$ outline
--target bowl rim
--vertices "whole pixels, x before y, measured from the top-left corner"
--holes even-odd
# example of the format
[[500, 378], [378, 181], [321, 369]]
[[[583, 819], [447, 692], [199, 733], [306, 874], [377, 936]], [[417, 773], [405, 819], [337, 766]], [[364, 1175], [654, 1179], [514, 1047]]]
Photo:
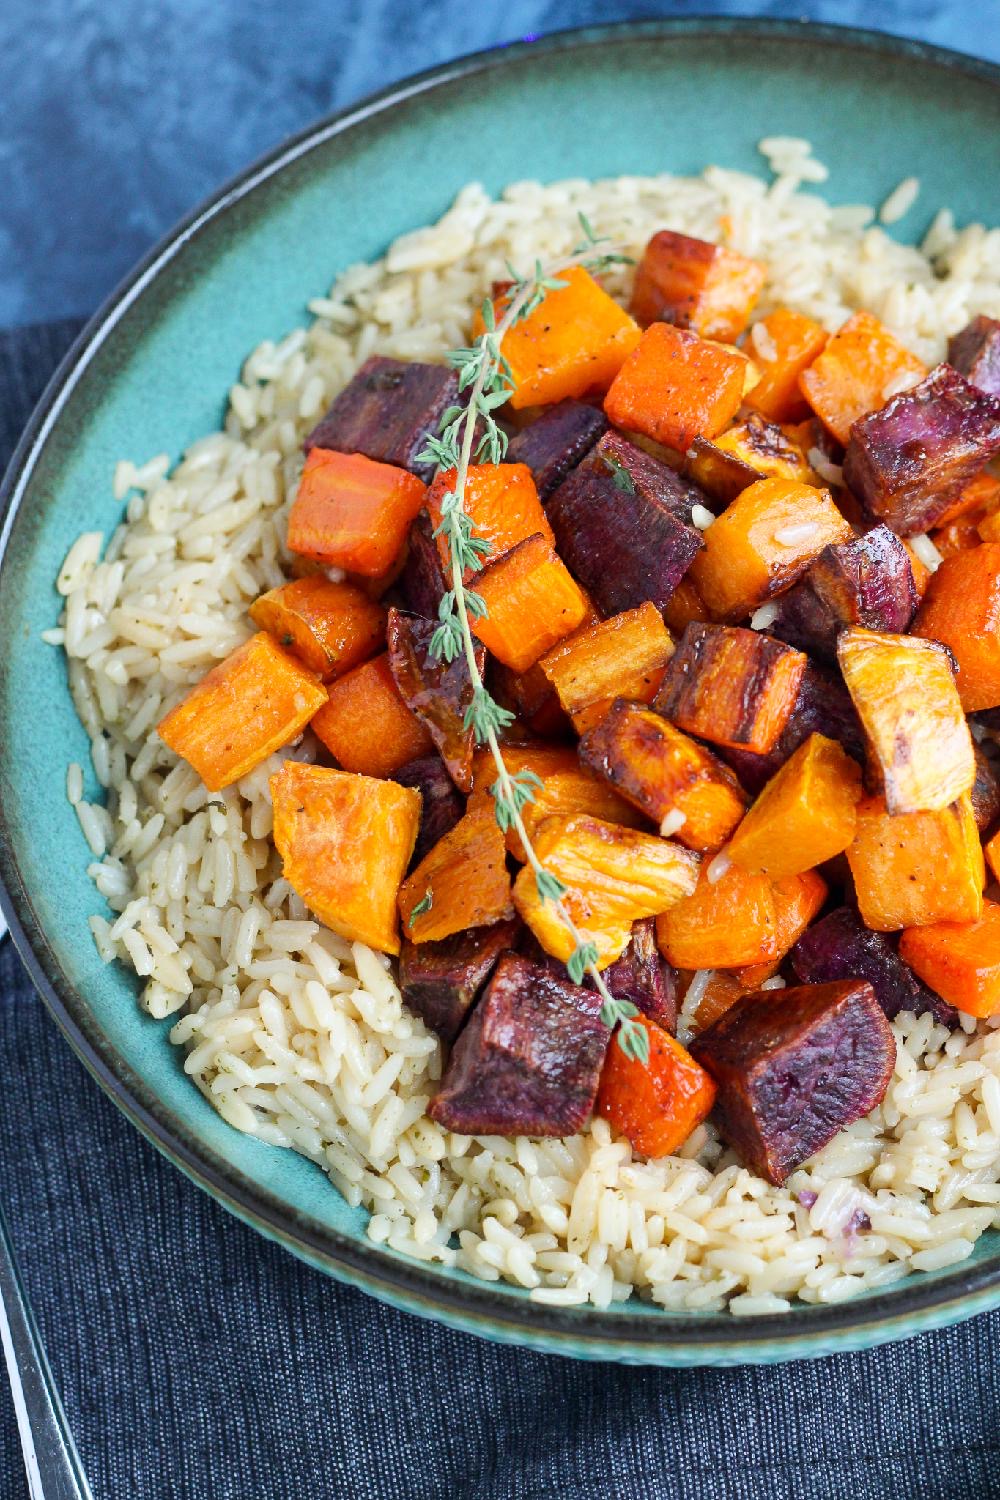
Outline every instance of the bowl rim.
[[[395, 1305], [445, 1324], [507, 1343], [581, 1357], [681, 1365], [763, 1362], [861, 1348], [960, 1320], [1000, 1304], [1000, 1265], [966, 1264], [937, 1279], [917, 1277], [871, 1296], [838, 1304], [794, 1307], [786, 1313], [723, 1319], [688, 1313], [596, 1309], [588, 1305], [561, 1308], [498, 1292], [491, 1283], [445, 1278], [437, 1268], [344, 1233], [290, 1206], [201, 1143], [182, 1117], [175, 1115], [121, 1057], [56, 959], [23, 880], [0, 809], [0, 903], [16, 946], [44, 1002], [77, 1056], [132, 1123], [188, 1177], [242, 1220], [314, 1266]], [[563, 53], [649, 36], [730, 36], [768, 44], [808, 41], [882, 56], [896, 63], [915, 61], [1000, 86], [1000, 66], [965, 54], [881, 32], [789, 19], [689, 15], [566, 29], [469, 54], [410, 76], [322, 119], [277, 145], [209, 196], [148, 252], [85, 325], [47, 384], [0, 484], [0, 570], [6, 557], [14, 522], [50, 436], [85, 371], [147, 289], [206, 227], [255, 190], [331, 139], [381, 117], [407, 101], [538, 53]]]

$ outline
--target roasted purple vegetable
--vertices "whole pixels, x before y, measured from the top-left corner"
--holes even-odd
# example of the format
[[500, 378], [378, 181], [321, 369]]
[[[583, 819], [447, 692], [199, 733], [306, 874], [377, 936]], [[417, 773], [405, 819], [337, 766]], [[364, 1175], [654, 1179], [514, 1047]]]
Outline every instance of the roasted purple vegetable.
[[698, 505], [708, 509], [710, 501], [699, 486], [612, 429], [602, 437], [584, 464], [585, 469], [611, 477], [619, 488], [628, 489], [629, 485], [644, 499], [665, 508], [686, 524], [690, 525], [692, 509]]
[[776, 744], [769, 753], [759, 754], [733, 747], [719, 747], [716, 753], [732, 768], [745, 790], [755, 796], [808, 737], [815, 732], [836, 740], [860, 763], [864, 762], [864, 739], [858, 716], [848, 693], [839, 677], [809, 662], [800, 681], [797, 698], [789, 719]]
[[539, 417], [510, 438], [505, 459], [508, 463], [520, 462], [526, 464], [532, 472], [539, 498], [544, 502], [567, 476], [586, 456], [607, 429], [607, 420], [600, 409], [574, 400], [567, 399], [545, 408]]
[[898, 535], [907, 536], [928, 530], [947, 509], [955, 496], [995, 453], [1000, 452], [1000, 399], [977, 388], [949, 365], [941, 364], [912, 389], [891, 399], [886, 405], [854, 423], [844, 462], [844, 481], [873, 518], [886, 522]]
[[480, 990], [503, 952], [513, 947], [520, 925], [516, 919], [467, 930], [440, 941], [415, 944], [404, 937], [399, 960], [399, 984], [404, 1003], [422, 1018], [426, 1024], [447, 1042], [454, 1043]]
[[971, 794], [972, 808], [977, 827], [980, 833], [986, 833], [1000, 818], [1000, 782], [994, 765], [983, 752], [977, 743], [974, 747], [976, 772]]
[[[389, 663], [397, 688], [410, 710], [425, 724], [456, 786], [467, 795], [472, 789], [473, 727], [465, 719], [473, 699], [473, 686], [467, 661], [461, 652], [452, 662], [431, 653], [430, 644], [436, 628], [435, 622], [391, 608], [389, 612], [387, 628]], [[485, 668], [485, 648], [476, 646], [476, 660], [480, 677]]]
[[902, 543], [887, 526], [879, 525], [863, 536], [843, 544], [826, 546], [799, 582], [778, 599], [778, 614], [770, 627], [775, 636], [835, 664], [838, 631], [851, 624], [899, 634], [907, 631], [919, 602], [910, 559]]
[[458, 401], [458, 376], [446, 367], [373, 356], [367, 360], [305, 440], [304, 447], [307, 452], [314, 447], [361, 454], [371, 459], [405, 468], [427, 482], [432, 476], [436, 465], [418, 460], [429, 436], [437, 434], [442, 413]]
[[610, 1032], [600, 1019], [600, 996], [514, 954], [504, 954], [456, 1043], [439, 1092], [427, 1111], [439, 1125], [462, 1134], [562, 1136], [581, 1130], [592, 1112]]
[[752, 1170], [777, 1186], [840, 1131], [880, 1104], [893, 1072], [896, 1050], [893, 1033], [868, 981], [853, 979], [842, 982], [752, 993], [742, 998], [711, 1026], [694, 1038], [689, 1051], [719, 1085], [714, 1114], [719, 1130]]
[[989, 394], [1000, 396], [1000, 320], [979, 314], [961, 332], [950, 339], [948, 347], [948, 362], [973, 385]]
[[818, 984], [851, 979], [868, 981], [883, 1012], [890, 1021], [902, 1010], [918, 1014], [929, 1012], [938, 1020], [951, 1027], [957, 1026], [958, 1016], [954, 1008], [928, 988], [899, 956], [895, 942], [886, 934], [868, 929], [851, 907], [841, 907], [825, 916], [806, 931], [791, 951], [790, 960], [796, 976], [805, 984]]
[[411, 869], [416, 867], [424, 857], [460, 820], [465, 810], [465, 804], [439, 756], [433, 755], [411, 761], [393, 773], [391, 779], [403, 785], [417, 789], [422, 795], [421, 819], [417, 838], [410, 864]]
[[409, 610], [415, 614], [437, 621], [440, 601], [451, 585], [446, 577], [430, 519], [425, 511], [421, 511], [410, 527], [406, 562], [397, 582], [397, 586]]
[[676, 1031], [677, 1007], [675, 971], [660, 955], [655, 938], [655, 918], [637, 920], [633, 927], [631, 942], [621, 957], [604, 971], [603, 978], [613, 998], [632, 1003], [645, 1015], [672, 1034]]

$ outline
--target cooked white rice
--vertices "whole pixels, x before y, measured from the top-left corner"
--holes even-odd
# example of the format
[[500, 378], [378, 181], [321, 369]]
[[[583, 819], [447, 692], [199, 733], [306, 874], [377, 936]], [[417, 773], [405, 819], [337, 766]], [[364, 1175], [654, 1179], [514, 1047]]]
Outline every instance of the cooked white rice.
[[[852, 309], [868, 307], [929, 363], [975, 312], [1000, 316], [1000, 231], [956, 226], [942, 210], [920, 250], [894, 243], [867, 207], [834, 207], [799, 186], [826, 178], [804, 142], [778, 138], [763, 146], [777, 177], [771, 182], [714, 167], [692, 180], [667, 177], [513, 184], [495, 201], [471, 184], [437, 225], [399, 239], [381, 262], [350, 267], [311, 308], [313, 323], [253, 352], [232, 392], [224, 430], [197, 441], [171, 471], [167, 455], [117, 465], [113, 495], [127, 501], [126, 520], [107, 541], [92, 532], [73, 545], [58, 579], [65, 611], [46, 639], [65, 646], [75, 698], [106, 803], [84, 801], [81, 768], [70, 767], [66, 786], [94, 858], [88, 869], [113, 914], [90, 922], [102, 957], [127, 963], [146, 980], [142, 1001], [155, 1018], [175, 1017], [170, 1034], [192, 1079], [232, 1126], [310, 1157], [351, 1203], [370, 1209], [369, 1237], [404, 1254], [529, 1287], [538, 1301], [607, 1305], [638, 1293], [668, 1308], [779, 1312], [794, 1299], [827, 1303], [968, 1257], [978, 1236], [1000, 1221], [1000, 1031], [968, 1020], [953, 1034], [924, 1016], [897, 1020], [897, 1069], [883, 1104], [776, 1189], [747, 1172], [704, 1126], [674, 1159], [638, 1160], [602, 1119], [565, 1141], [455, 1137], [425, 1117], [443, 1063], [438, 1041], [403, 1006], [387, 960], [320, 927], [283, 880], [272, 846], [268, 778], [286, 756], [312, 757], [310, 736], [217, 795], [160, 743], [153, 726], [202, 674], [249, 634], [248, 604], [285, 577], [285, 515], [298, 479], [301, 438], [369, 353], [432, 359], [467, 339], [470, 311], [510, 261], [525, 265], [566, 254], [579, 237], [577, 214], [636, 252], [663, 225], [728, 243], [771, 267], [760, 311], [788, 303], [835, 328]], [[911, 178], [882, 206], [883, 221], [906, 209], [916, 188]], [[608, 284], [626, 291], [626, 271]]]

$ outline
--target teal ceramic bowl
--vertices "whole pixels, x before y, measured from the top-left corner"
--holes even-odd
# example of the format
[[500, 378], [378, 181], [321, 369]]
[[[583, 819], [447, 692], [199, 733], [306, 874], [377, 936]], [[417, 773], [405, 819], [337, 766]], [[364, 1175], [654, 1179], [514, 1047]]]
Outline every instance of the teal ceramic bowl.
[[81, 529], [111, 530], [119, 515], [109, 485], [115, 458], [180, 451], [223, 418], [223, 399], [248, 350], [304, 321], [306, 302], [350, 262], [377, 256], [396, 235], [435, 219], [470, 178], [496, 190], [512, 179], [699, 170], [708, 162], [759, 169], [755, 141], [767, 134], [807, 135], [832, 171], [827, 189], [834, 200], [878, 202], [904, 174], [919, 174], [924, 192], [901, 229], [918, 236], [936, 205], [950, 204], [960, 219], [995, 216], [995, 172], [1000, 153], [1000, 69], [886, 37], [791, 23], [684, 20], [575, 32], [466, 59], [411, 81], [305, 133], [250, 170], [186, 222], [148, 258], [87, 328], [44, 397], [6, 478], [0, 601], [0, 795], [4, 905], [16, 942], [70, 1043], [126, 1115], [193, 1180], [247, 1222], [315, 1266], [400, 1307], [500, 1341], [586, 1358], [672, 1365], [768, 1362], [875, 1345], [1000, 1305], [1000, 1235], [985, 1236], [971, 1261], [835, 1307], [805, 1307], [777, 1317], [680, 1316], [632, 1303], [606, 1311], [538, 1307], [519, 1290], [407, 1261], [365, 1239], [363, 1213], [348, 1208], [318, 1169], [304, 1160], [248, 1139], [224, 1124], [185, 1077], [165, 1025], [141, 1014], [127, 973], [99, 963], [86, 922], [102, 903], [84, 873], [89, 857], [64, 791], [67, 760], [87, 761], [88, 744], [71, 707], [63, 660], [38, 638], [58, 614], [53, 581], [71, 540]]

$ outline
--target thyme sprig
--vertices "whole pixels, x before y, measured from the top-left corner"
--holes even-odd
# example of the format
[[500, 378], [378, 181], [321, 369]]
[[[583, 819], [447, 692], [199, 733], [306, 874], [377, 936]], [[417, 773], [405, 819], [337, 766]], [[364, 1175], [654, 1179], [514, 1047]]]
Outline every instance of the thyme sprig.
[[595, 272], [629, 260], [613, 249], [601, 249], [602, 242], [581, 213], [582, 240], [568, 256], [548, 268], [537, 260], [531, 275], [524, 277], [507, 263], [511, 278], [499, 320], [493, 301], [486, 297], [481, 309], [483, 332], [475, 342], [446, 356], [458, 375], [458, 391], [467, 399], [444, 412], [438, 435], [429, 439], [420, 460], [455, 473], [451, 489], [441, 500], [441, 520], [434, 533], [448, 540], [451, 586], [440, 602], [438, 624], [430, 643], [430, 654], [450, 662], [464, 652], [473, 687], [472, 699], [464, 720], [479, 744], [489, 747], [498, 775], [490, 788], [499, 829], [516, 831], [534, 877], [539, 900], [553, 907], [575, 944], [566, 965], [570, 979], [578, 985], [589, 974], [601, 998], [601, 1018], [609, 1028], [619, 1025], [618, 1042], [627, 1057], [648, 1062], [648, 1035], [636, 1021], [637, 1007], [612, 995], [597, 967], [598, 948], [581, 934], [565, 905], [566, 885], [539, 860], [521, 816], [543, 783], [530, 770], [511, 775], [505, 763], [498, 736], [515, 717], [489, 694], [477, 665], [471, 622], [487, 615], [484, 599], [466, 584], [466, 575], [480, 571], [490, 550], [489, 542], [474, 534], [472, 519], [464, 508], [468, 471], [473, 460], [499, 464], [507, 452], [507, 437], [493, 413], [507, 402], [516, 385], [501, 346], [506, 333], [536, 310], [547, 294], [566, 285], [559, 275], [576, 266]]

